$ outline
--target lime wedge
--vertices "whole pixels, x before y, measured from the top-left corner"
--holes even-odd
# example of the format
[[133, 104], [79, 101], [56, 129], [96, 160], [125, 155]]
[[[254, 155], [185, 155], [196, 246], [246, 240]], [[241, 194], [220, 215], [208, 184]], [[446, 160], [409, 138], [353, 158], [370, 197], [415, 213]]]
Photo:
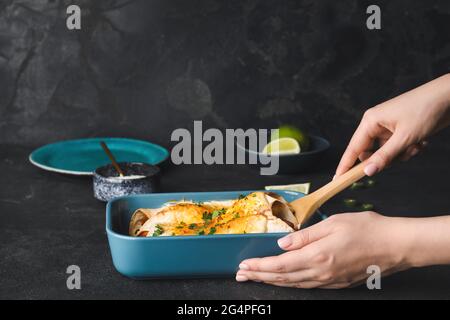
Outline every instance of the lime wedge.
[[277, 154], [281, 155], [292, 154], [299, 154], [301, 151], [298, 141], [292, 138], [281, 138], [272, 141], [265, 146], [262, 152], [265, 154]]
[[311, 183], [304, 183], [300, 184], [280, 185], [267, 186], [266, 185], [265, 190], [280, 190], [295, 191], [307, 194], [309, 193]]
[[310, 143], [310, 140], [307, 134], [300, 129], [294, 126], [290, 125], [282, 125], [281, 127], [280, 125], [278, 132], [278, 137], [276, 134], [272, 134], [271, 139], [282, 138], [292, 138], [296, 140], [299, 144], [301, 148], [302, 151], [308, 151]]

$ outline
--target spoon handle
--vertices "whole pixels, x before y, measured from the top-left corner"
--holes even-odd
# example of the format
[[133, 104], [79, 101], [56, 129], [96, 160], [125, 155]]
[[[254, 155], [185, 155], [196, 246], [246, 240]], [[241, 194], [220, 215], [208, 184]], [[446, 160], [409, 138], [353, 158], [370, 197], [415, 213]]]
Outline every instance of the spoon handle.
[[367, 160], [362, 162], [350, 169], [350, 170], [339, 176], [324, 186], [317, 190], [311, 194], [315, 199], [320, 206], [335, 195], [348, 187], [365, 176], [364, 169], [367, 164]]
[[120, 178], [124, 176], [124, 174], [114, 157], [112, 153], [108, 147], [105, 142], [101, 141], [100, 143], [105, 153], [106, 153], [110, 160], [112, 164], [119, 174]]

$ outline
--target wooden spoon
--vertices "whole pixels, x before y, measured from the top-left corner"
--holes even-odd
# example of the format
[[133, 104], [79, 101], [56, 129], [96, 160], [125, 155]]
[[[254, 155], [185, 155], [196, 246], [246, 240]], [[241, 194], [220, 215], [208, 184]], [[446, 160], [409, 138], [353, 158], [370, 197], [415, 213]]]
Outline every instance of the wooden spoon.
[[119, 174], [120, 177], [124, 177], [124, 174], [120, 167], [115, 159], [115, 158], [110, 150], [107, 146], [105, 142], [101, 141], [100, 143], [105, 153], [106, 153], [110, 160], [112, 164]]
[[368, 162], [364, 161], [354, 167], [345, 173], [314, 192], [308, 195], [293, 201], [290, 204], [295, 211], [295, 215], [298, 222], [299, 226], [310, 218], [318, 208], [322, 206], [326, 201], [352, 184], [365, 176], [364, 169]]

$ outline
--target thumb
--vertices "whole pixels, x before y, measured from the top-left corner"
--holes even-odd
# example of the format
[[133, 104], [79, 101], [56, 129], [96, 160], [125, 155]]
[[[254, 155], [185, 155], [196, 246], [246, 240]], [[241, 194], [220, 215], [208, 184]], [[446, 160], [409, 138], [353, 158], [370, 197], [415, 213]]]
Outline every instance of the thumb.
[[365, 174], [368, 176], [372, 176], [386, 168], [407, 146], [405, 136], [397, 131], [393, 134], [391, 138], [368, 159], [367, 164], [364, 169]]
[[329, 234], [329, 228], [326, 228], [326, 225], [322, 222], [316, 224], [307, 228], [294, 232], [278, 240], [278, 244], [282, 249], [287, 250], [292, 250], [299, 249], [311, 243], [319, 240]]

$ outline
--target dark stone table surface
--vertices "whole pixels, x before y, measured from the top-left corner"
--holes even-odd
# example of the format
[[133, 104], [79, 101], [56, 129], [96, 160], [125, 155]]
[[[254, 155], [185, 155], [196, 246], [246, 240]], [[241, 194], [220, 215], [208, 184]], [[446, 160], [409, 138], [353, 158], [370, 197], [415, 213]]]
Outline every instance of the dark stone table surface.
[[[105, 219], [105, 205], [93, 198], [90, 178], [73, 177], [46, 172], [33, 167], [28, 161], [28, 154], [34, 148], [11, 145], [0, 145], [0, 167], [1, 171], [0, 204], [0, 298], [15, 299], [105, 299], [113, 298], [129, 299], [170, 299], [343, 299], [450, 298], [450, 267], [442, 266], [411, 270], [396, 274], [382, 280], [382, 290], [368, 290], [365, 286], [342, 290], [306, 290], [281, 288], [255, 283], [238, 283], [231, 279], [166, 280], [138, 281], [121, 276], [113, 267], [104, 227]], [[346, 191], [324, 206], [323, 211], [329, 214], [345, 211], [341, 200], [348, 196], [376, 204], [377, 211], [387, 215], [410, 216], [424, 216], [450, 213], [450, 185], [449, 181], [450, 147], [443, 136], [437, 138], [426, 153], [407, 163], [394, 166], [378, 176], [376, 186], [366, 190]], [[311, 173], [286, 176], [263, 177], [246, 166], [165, 166], [162, 184], [163, 191], [205, 191], [261, 188], [265, 185], [312, 181], [314, 189], [327, 182], [331, 176], [341, 150], [332, 149], [324, 162]], [[65, 269], [72, 263], [81, 267], [81, 290], [67, 290]]]

